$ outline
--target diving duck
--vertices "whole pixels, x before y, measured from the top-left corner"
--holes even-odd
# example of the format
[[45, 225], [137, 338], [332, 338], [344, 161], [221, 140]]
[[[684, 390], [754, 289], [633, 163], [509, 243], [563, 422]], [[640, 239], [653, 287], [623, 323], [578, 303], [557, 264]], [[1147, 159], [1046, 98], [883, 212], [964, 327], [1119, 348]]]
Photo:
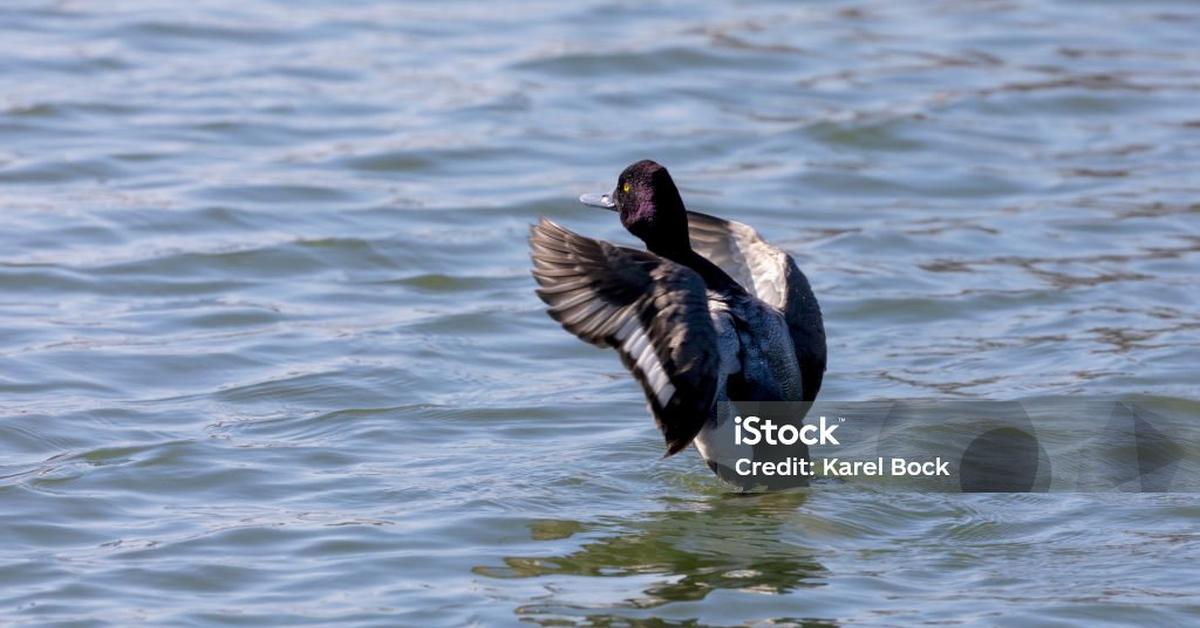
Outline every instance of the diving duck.
[[548, 305], [548, 314], [574, 335], [594, 345], [614, 348], [643, 389], [652, 415], [665, 439], [667, 457], [694, 443], [710, 468], [717, 472], [717, 431], [729, 421], [716, 410], [720, 401], [813, 401], [819, 391], [826, 365], [825, 335], [819, 306], [807, 279], [790, 255], [764, 241], [751, 226], [687, 210], [667, 168], [647, 159], [625, 168], [611, 194], [582, 195], [581, 202], [618, 212], [623, 227], [646, 244], [645, 252], [582, 236], [543, 218], [531, 228], [530, 245], [538, 296]]

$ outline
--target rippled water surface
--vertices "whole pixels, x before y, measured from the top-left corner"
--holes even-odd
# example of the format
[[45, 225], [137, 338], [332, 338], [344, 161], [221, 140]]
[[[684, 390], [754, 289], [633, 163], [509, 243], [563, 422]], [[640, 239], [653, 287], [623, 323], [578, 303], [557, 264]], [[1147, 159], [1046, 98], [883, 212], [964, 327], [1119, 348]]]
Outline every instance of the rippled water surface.
[[1192, 2], [633, 2], [420, 3], [217, 0], [183, 3], [14, 0], [0, 6], [0, 329], [0, 617], [16, 621], [402, 625], [546, 623], [682, 625], [968, 622], [1185, 624], [1200, 614], [1200, 501], [1192, 494], [953, 495], [833, 487], [747, 497], [729, 494], [690, 451], [666, 461], [640, 392], [615, 357], [573, 339], [545, 315], [529, 275], [526, 227], [543, 214], [583, 233], [628, 242], [612, 214], [578, 206], [578, 193], [609, 188], [623, 165], [648, 156], [669, 165], [691, 207], [748, 222], [796, 256], [823, 303], [831, 352], [823, 399], [1025, 399], [1048, 395], [1153, 400], [1197, 413], [1200, 345], [1200, 9]]

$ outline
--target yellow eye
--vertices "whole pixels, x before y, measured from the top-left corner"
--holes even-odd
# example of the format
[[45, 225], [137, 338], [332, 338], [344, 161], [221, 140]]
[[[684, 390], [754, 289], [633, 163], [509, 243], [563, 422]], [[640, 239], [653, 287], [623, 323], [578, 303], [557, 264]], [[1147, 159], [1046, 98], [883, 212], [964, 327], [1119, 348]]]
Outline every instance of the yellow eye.
[[630, 184], [627, 182], [623, 184], [622, 189], [622, 190], [625, 194], [629, 192], [631, 188]]

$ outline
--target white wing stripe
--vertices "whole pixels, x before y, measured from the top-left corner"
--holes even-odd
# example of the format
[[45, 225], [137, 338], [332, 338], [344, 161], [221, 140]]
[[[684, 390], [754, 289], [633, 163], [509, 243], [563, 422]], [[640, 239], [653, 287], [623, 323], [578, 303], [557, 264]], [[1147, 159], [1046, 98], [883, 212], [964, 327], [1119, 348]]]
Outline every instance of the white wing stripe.
[[636, 330], [626, 342], [626, 349], [628, 353], [635, 362], [645, 370], [646, 367], [643, 364], [644, 356], [647, 352], [645, 350], [649, 344], [649, 340], [643, 329], [639, 326]]
[[[664, 407], [674, 394], [675, 390], [668, 377], [644, 329], [636, 323], [636, 319], [630, 318], [618, 333], [618, 337], [627, 332], [629, 336], [622, 343], [622, 347], [654, 391], [659, 405]], [[633, 328], [629, 333], [627, 328]], [[629, 322], [635, 323], [632, 327]]]
[[674, 386], [669, 382], [665, 373], [660, 363], [655, 359], [650, 371], [647, 376], [650, 383], [655, 392], [659, 405], [665, 407], [675, 392]]

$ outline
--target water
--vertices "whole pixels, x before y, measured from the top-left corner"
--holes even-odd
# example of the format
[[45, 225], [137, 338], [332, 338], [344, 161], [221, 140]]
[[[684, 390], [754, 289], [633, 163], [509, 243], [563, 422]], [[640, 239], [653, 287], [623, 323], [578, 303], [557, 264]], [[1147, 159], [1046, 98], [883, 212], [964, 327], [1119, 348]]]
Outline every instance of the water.
[[1027, 399], [1046, 395], [1151, 400], [1198, 413], [1200, 210], [1200, 11], [1190, 2], [887, 2], [767, 3], [531, 2], [495, 4], [211, 0], [195, 3], [18, 1], [0, 7], [0, 211], [0, 615], [11, 622], [325, 624], [727, 624], [1097, 623], [1183, 624], [1200, 614], [1200, 503], [1193, 494], [950, 495], [832, 487], [742, 498], [719, 486], [692, 451], [666, 461], [639, 392], [613, 354], [584, 346], [545, 317], [528, 273], [526, 227], [543, 214], [583, 233], [628, 242], [612, 215], [575, 204], [578, 193], [607, 189], [625, 163], [649, 156], [670, 166], [691, 207], [746, 221], [797, 256], [825, 310], [831, 355], [823, 399]]

